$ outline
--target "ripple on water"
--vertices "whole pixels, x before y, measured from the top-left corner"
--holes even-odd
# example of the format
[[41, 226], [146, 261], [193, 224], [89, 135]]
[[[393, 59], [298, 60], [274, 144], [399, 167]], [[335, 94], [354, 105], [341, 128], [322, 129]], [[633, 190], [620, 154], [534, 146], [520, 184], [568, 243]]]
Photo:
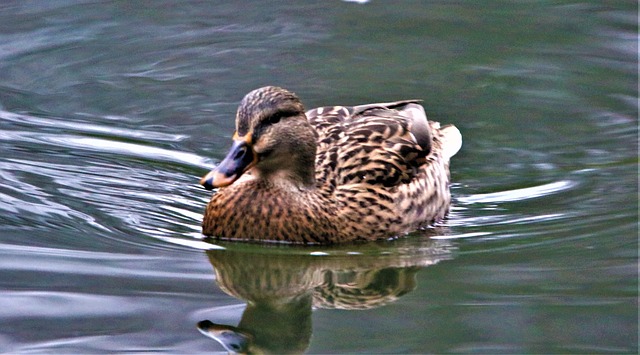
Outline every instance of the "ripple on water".
[[546, 184], [525, 188], [481, 194], [477, 194], [466, 196], [461, 196], [457, 198], [457, 201], [463, 204], [484, 203], [500, 203], [518, 201], [535, 198], [542, 197], [553, 194], [560, 193], [566, 190], [576, 187], [577, 183], [569, 180], [564, 180]]
[[531, 238], [526, 246], [534, 248], [551, 240], [558, 242], [576, 237], [589, 239], [603, 229], [614, 230], [619, 216], [607, 214], [595, 215], [584, 206], [602, 204], [603, 200], [598, 191], [596, 181], [604, 172], [600, 169], [583, 169], [569, 174], [567, 179], [528, 187], [493, 192], [468, 195], [455, 195], [457, 189], [454, 185], [454, 203], [448, 223], [452, 229], [463, 233], [435, 237], [439, 239], [475, 238], [479, 240], [518, 238]]
[[[0, 131], [0, 146], [6, 146], [8, 154], [0, 158], [0, 175], [4, 182], [0, 188], [0, 208], [6, 229], [24, 230], [28, 229], [45, 233], [48, 245], [87, 247], [99, 239], [101, 243], [120, 243], [134, 247], [177, 248], [193, 247], [194, 238], [199, 237], [200, 214], [210, 195], [196, 186], [198, 176], [211, 167], [210, 161], [195, 154], [174, 150], [170, 144], [184, 140], [185, 136], [145, 130], [114, 128], [105, 125], [72, 122], [68, 120], [44, 118], [1, 111], [0, 116], [4, 128]], [[85, 235], [80, 242], [73, 233], [54, 233], [63, 229]], [[23, 239], [16, 235], [11, 242], [24, 243]]]

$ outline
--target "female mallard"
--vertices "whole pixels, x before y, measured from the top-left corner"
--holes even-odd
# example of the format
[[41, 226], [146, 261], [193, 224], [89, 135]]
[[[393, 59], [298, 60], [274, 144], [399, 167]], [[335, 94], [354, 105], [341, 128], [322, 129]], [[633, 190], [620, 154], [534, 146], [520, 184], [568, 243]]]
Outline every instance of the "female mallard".
[[449, 177], [449, 160], [461, 147], [462, 140], [459, 131], [452, 125], [441, 128], [438, 122], [429, 122], [422, 107], [413, 100], [348, 107], [340, 106], [318, 108], [305, 112], [303, 105], [295, 94], [281, 88], [269, 86], [249, 92], [241, 102], [236, 117], [236, 128], [231, 149], [220, 165], [199, 181], [207, 189], [220, 188], [213, 196], [206, 209], [203, 221], [203, 234], [220, 239], [251, 241], [274, 241], [311, 244], [327, 244], [359, 240], [372, 240], [400, 235], [445, 218], [450, 206]]

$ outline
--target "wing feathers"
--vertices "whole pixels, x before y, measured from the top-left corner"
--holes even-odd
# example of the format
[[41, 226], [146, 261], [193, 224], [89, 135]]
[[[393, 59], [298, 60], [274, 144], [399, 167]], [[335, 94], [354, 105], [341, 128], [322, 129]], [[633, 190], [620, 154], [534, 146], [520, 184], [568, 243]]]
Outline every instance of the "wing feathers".
[[[360, 183], [381, 184], [387, 187], [408, 183], [415, 177], [432, 149], [433, 137], [432, 129], [437, 129], [440, 125], [428, 122], [425, 112], [418, 100], [407, 100], [395, 102], [370, 104], [351, 107], [338, 106], [317, 108], [307, 112], [307, 117], [318, 133], [318, 148], [316, 164], [316, 177], [320, 184], [329, 182], [335, 186]], [[461, 139], [459, 132], [452, 126], [447, 126], [441, 138], [445, 156], [447, 160], [460, 149]]]

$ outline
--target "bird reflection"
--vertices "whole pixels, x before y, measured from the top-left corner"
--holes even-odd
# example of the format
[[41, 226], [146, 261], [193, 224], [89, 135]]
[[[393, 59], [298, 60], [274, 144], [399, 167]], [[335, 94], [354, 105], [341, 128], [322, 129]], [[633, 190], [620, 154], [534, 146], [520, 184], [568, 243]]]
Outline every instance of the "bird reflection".
[[312, 309], [331, 309], [354, 310], [375, 308], [393, 302], [416, 287], [415, 275], [422, 268], [451, 257], [451, 247], [447, 243], [426, 238], [422, 241], [410, 238], [393, 241], [319, 249], [284, 247], [269, 247], [246, 244], [221, 244], [225, 249], [206, 251], [214, 270], [219, 287], [226, 293], [248, 303], [237, 326], [217, 324], [205, 319], [198, 323], [198, 329], [204, 334], [216, 340], [232, 353], [275, 353], [279, 354], [302, 353], [309, 347], [312, 331]]

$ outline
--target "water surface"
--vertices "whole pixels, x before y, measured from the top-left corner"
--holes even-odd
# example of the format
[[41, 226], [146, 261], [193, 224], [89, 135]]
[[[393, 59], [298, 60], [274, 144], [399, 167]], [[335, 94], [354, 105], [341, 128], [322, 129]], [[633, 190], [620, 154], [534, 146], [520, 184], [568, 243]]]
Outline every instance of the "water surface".
[[[0, 6], [0, 247], [0, 351], [15, 353], [67, 353], [144, 352], [197, 353], [224, 352], [224, 346], [199, 333], [196, 325], [205, 320], [238, 334], [252, 333], [251, 343], [238, 336], [226, 343], [278, 352], [339, 353], [430, 353], [453, 352], [500, 353], [638, 353], [638, 178], [637, 3], [630, 1], [461, 2], [260, 2], [186, 2], [4, 1]], [[298, 93], [307, 107], [338, 104], [350, 105], [413, 98], [423, 99], [429, 119], [456, 124], [463, 134], [464, 146], [452, 163], [454, 206], [445, 226], [393, 241], [328, 248], [301, 248], [205, 243], [200, 233], [201, 214], [210, 196], [196, 182], [223, 157], [229, 146], [236, 106], [246, 92], [264, 85], [280, 85]]]

